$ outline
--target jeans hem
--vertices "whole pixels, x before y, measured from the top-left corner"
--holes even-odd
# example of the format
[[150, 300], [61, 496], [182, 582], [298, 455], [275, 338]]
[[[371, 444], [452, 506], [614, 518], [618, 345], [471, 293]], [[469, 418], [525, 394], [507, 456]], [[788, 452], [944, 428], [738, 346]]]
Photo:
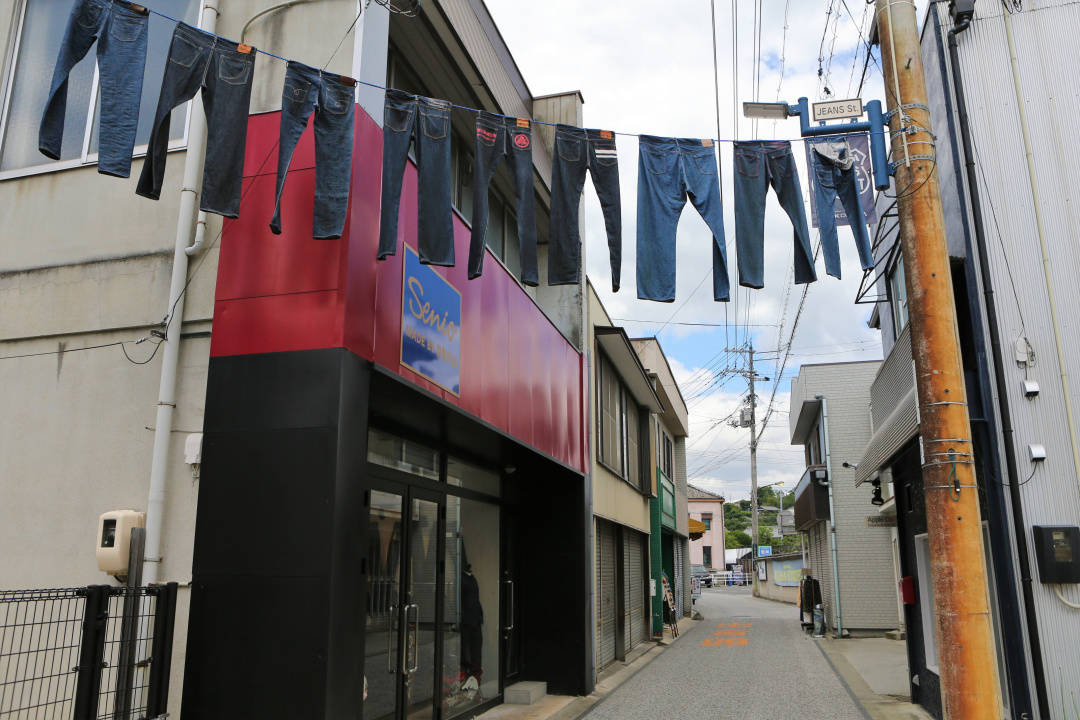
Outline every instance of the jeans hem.
[[226, 218], [235, 219], [239, 217], [238, 211], [224, 211], [200, 205], [200, 211], [219, 215]]
[[675, 297], [673, 296], [669, 298], [653, 298], [642, 295], [639, 291], [637, 298], [641, 300], [645, 300], [654, 302], [671, 303], [675, 302]]
[[115, 171], [102, 167], [99, 163], [97, 172], [100, 174], [120, 178], [130, 178], [130, 168], [123, 171]]
[[41, 146], [39, 146], [39, 152], [49, 158], [53, 160], [59, 160], [61, 159], [59, 151], [55, 152], [51, 150]]
[[144, 197], [153, 200], [160, 200], [160, 191], [157, 192], [141, 190], [137, 188], [135, 192], [138, 196]]
[[[753, 289], [763, 289], [765, 284], [757, 284], [746, 281], [740, 279], [739, 284], [740, 286]], [[798, 281], [795, 282], [798, 284]]]
[[329, 240], [340, 239], [342, 235], [341, 231], [336, 233], [329, 233], [317, 234], [313, 233], [312, 239], [321, 240]]
[[580, 276], [575, 279], [564, 279], [554, 280], [550, 278], [548, 280], [548, 286], [565, 285], [573, 285], [580, 284]]
[[420, 257], [420, 263], [425, 265], [429, 265], [441, 267], [455, 267], [455, 263], [453, 259], [449, 260], [431, 260]]

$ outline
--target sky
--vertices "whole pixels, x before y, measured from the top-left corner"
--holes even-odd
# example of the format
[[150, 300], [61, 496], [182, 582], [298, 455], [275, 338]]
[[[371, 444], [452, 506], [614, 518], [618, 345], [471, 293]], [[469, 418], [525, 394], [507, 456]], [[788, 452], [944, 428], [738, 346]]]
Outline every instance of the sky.
[[[616, 3], [589, 3], [573, 0], [522, 3], [518, 0], [485, 0], [533, 96], [581, 90], [586, 127], [671, 137], [761, 139], [793, 139], [799, 137], [798, 119], [753, 121], [734, 114], [744, 101], [770, 102], [824, 99], [826, 85], [837, 99], [857, 97], [873, 9], [859, 0], [761, 0], [760, 53], [756, 49], [754, 1], [716, 0], [716, 46], [718, 83], [714, 83], [713, 48], [709, 1], [690, 0], [662, 3], [626, 0]], [[633, 337], [658, 336], [690, 411], [687, 463], [689, 483], [723, 494], [729, 501], [750, 497], [749, 430], [730, 427], [724, 419], [739, 408], [749, 392], [744, 376], [721, 373], [727, 367], [746, 368], [747, 354], [725, 350], [754, 344], [756, 373], [771, 379], [757, 383], [758, 417], [769, 416], [758, 450], [758, 485], [783, 481], [785, 490], [792, 490], [805, 469], [802, 448], [790, 445], [788, 402], [790, 382], [802, 364], [881, 359], [880, 335], [866, 326], [873, 306], [854, 303], [862, 276], [849, 227], [838, 227], [843, 279], [826, 276], [821, 257], [817, 261], [817, 283], [792, 285], [793, 227], [771, 191], [768, 195], [765, 228], [765, 287], [760, 290], [736, 289], [731, 143], [719, 142], [732, 303], [714, 303], [711, 288], [711, 233], [689, 202], [684, 209], [677, 232], [676, 302], [672, 304], [636, 300], [636, 276], [637, 138], [617, 137], [623, 222], [622, 290], [611, 294], [603, 216], [590, 180], [585, 182], [585, 267], [610, 315]], [[861, 98], [884, 100], [878, 61], [870, 61]], [[810, 213], [804, 148], [799, 141], [793, 144], [809, 223]], [[805, 301], [792, 339], [792, 326], [805, 289]], [[790, 343], [790, 353], [782, 375], [779, 367]], [[811, 244], [817, 244], [817, 230], [811, 227]], [[917, 3], [921, 20], [925, 1]]]

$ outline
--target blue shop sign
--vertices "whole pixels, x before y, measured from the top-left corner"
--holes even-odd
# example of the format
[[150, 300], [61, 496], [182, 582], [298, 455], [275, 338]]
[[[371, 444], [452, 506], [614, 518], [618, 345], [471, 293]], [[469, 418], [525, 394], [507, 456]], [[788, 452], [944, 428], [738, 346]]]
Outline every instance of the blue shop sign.
[[461, 301], [461, 293], [434, 270], [432, 266], [422, 264], [416, 252], [405, 245], [402, 306], [401, 363], [442, 388], [456, 395], [460, 394]]

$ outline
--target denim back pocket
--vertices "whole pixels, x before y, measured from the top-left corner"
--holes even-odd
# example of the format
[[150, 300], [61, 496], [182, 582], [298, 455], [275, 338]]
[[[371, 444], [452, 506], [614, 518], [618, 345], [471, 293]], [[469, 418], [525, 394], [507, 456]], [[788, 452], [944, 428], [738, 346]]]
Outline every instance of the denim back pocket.
[[76, 21], [78, 25], [87, 30], [96, 30], [98, 26], [104, 7], [103, 3], [92, 0], [87, 0], [82, 3], [82, 7], [77, 12]]
[[692, 156], [694, 164], [698, 171], [705, 175], [715, 175], [717, 172], [716, 159], [712, 152], [706, 153], [698, 153]]
[[735, 163], [737, 172], [746, 177], [758, 177], [760, 173], [761, 159], [761, 154], [751, 151], [735, 150]]
[[676, 151], [655, 149], [648, 147], [642, 147], [640, 155], [641, 161], [649, 172], [655, 175], [665, 175], [670, 173], [675, 166], [677, 156]]
[[597, 165], [608, 167], [610, 166], [617, 165], [618, 161], [615, 145], [611, 145], [610, 147], [606, 146], [594, 146], [594, 152]]
[[186, 68], [190, 68], [198, 59], [203, 51], [198, 45], [178, 34], [174, 34], [169, 54], [169, 62], [179, 65]]
[[476, 127], [476, 135], [478, 144], [487, 147], [494, 147], [498, 134], [498, 128], [490, 127], [484, 124], [478, 123]]
[[242, 85], [246, 84], [250, 77], [251, 69], [253, 64], [251, 61], [234, 57], [220, 52], [217, 57], [218, 61], [218, 77], [223, 81], [232, 85]]
[[287, 100], [297, 104], [304, 103], [310, 88], [310, 84], [303, 81], [293, 80], [288, 80], [284, 83], [282, 97], [283, 102]]
[[431, 113], [421, 110], [422, 128], [425, 136], [431, 139], [438, 140], [445, 138], [448, 134], [449, 118], [446, 114], [440, 113]]
[[324, 98], [323, 106], [328, 112], [338, 115], [345, 114], [354, 100], [354, 95], [352, 91], [343, 87], [339, 88], [333, 87], [324, 88], [323, 94]]
[[384, 127], [396, 132], [405, 132], [409, 127], [410, 122], [415, 106], [411, 105], [403, 107], [387, 104], [384, 109]]
[[146, 18], [137, 16], [133, 17], [114, 9], [112, 16], [109, 23], [109, 31], [111, 36], [116, 39], [123, 42], [129, 42], [137, 40], [146, 31], [147, 23]]
[[790, 151], [783, 151], [769, 156], [769, 165], [773, 174], [778, 175], [783, 178], [790, 178], [795, 172], [794, 157]]
[[562, 136], [557, 135], [555, 144], [560, 158], [565, 161], [570, 162], [576, 162], [582, 159], [582, 149], [583, 141]]

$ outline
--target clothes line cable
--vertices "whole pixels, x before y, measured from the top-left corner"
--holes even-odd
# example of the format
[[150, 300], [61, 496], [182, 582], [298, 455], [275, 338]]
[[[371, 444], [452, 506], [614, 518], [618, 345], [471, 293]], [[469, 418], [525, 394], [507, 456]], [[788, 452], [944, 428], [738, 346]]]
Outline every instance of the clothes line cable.
[[[811, 138], [798, 137], [794, 138], [770, 140], [773, 142], [803, 142], [807, 141], [818, 142], [834, 137], [858, 135], [869, 135], [865, 132], [851, 133], [844, 133], [840, 130], [836, 135], [822, 135]], [[287, 58], [260, 48], [252, 46], [252, 51], [287, 63], [291, 61]], [[358, 79], [353, 79], [356, 84], [382, 90], [392, 89], [384, 85]], [[451, 108], [479, 114], [483, 110], [469, 106], [451, 103]], [[164, 19], [179, 23], [183, 21], [156, 10], [147, 8], [149, 12]], [[640, 137], [644, 135], [653, 135], [653, 133], [643, 133], [620, 131], [610, 131], [614, 134], [629, 137]], [[721, 143], [733, 143], [739, 140], [735, 138], [699, 138]], [[555, 127], [559, 123], [537, 120], [530, 120], [533, 124]], [[202, 32], [220, 39], [235, 42], [218, 34], [195, 28]], [[515, 118], [518, 116], [496, 113], [491, 114], [506, 118]], [[890, 133], [901, 132], [889, 130]]]

